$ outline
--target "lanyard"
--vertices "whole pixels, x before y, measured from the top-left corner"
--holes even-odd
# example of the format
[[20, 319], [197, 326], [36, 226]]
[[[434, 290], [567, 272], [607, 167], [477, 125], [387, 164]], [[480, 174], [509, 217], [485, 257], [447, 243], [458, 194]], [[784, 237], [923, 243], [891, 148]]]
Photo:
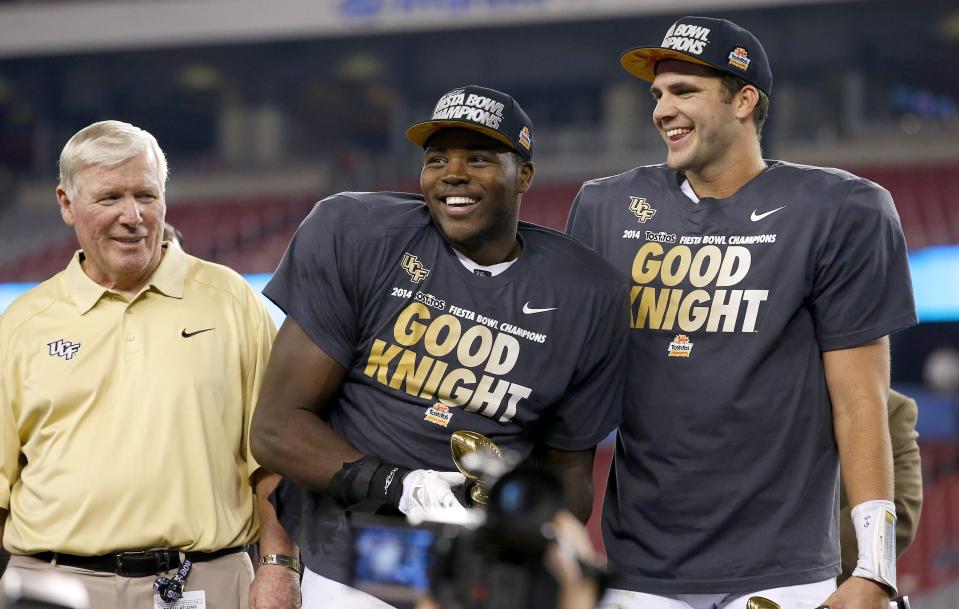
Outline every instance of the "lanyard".
[[189, 559], [185, 559], [182, 565], [173, 578], [161, 577], [156, 579], [153, 585], [154, 590], [158, 592], [160, 597], [163, 601], [168, 603], [178, 601], [182, 596], [184, 587], [186, 583], [192, 568], [192, 563]]

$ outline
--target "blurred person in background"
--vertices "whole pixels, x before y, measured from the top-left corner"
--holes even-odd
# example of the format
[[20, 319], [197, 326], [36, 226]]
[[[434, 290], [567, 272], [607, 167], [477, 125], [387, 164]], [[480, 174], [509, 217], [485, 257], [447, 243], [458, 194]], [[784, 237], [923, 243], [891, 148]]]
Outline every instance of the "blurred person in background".
[[169, 222], [165, 222], [163, 230], [163, 241], [168, 241], [175, 244], [185, 251], [183, 233]]
[[929, 354], [924, 363], [922, 372], [924, 383], [931, 389], [959, 397], [959, 351], [951, 347], [938, 347]]
[[[63, 221], [75, 229], [80, 248], [65, 270], [15, 300], [0, 320], [0, 527], [5, 548], [13, 554], [6, 576], [14, 570], [67, 572], [82, 579], [94, 607], [153, 609], [155, 592], [166, 602], [181, 597], [209, 609], [287, 609], [299, 605], [297, 549], [278, 523], [266, 498], [279, 479], [259, 467], [248, 451], [248, 426], [276, 328], [261, 302], [238, 273], [200, 260], [163, 241], [167, 164], [153, 135], [126, 122], [102, 121], [78, 131], [65, 146], [60, 156], [60, 182], [56, 192]], [[263, 561], [255, 577], [245, 546], [258, 538]]]
[[593, 505], [592, 465], [595, 447], [619, 422], [628, 320], [627, 294], [621, 276], [594, 252], [557, 232], [518, 220], [520, 202], [533, 180], [533, 128], [527, 115], [510, 95], [483, 87], [466, 85], [441, 96], [430, 119], [409, 127], [406, 138], [425, 150], [420, 179], [422, 194], [378, 192], [337, 194], [319, 202], [299, 228], [264, 293], [287, 313], [274, 346], [251, 430], [253, 453], [263, 465], [285, 476], [277, 492], [279, 518], [300, 545], [306, 569], [303, 581], [304, 608], [383, 608], [388, 604], [347, 586], [352, 578], [350, 513], [384, 511], [415, 518], [428, 514], [456, 519], [466, 515], [462, 495], [465, 479], [455, 468], [449, 444], [454, 431], [472, 431], [485, 435], [501, 448], [554, 473], [564, 483], [568, 508], [585, 523]]
[[[666, 162], [585, 183], [574, 201], [566, 231], [597, 250], [632, 280], [631, 375], [603, 512], [603, 535], [611, 567], [618, 574], [603, 606], [630, 609], [744, 609], [750, 595], [766, 596], [787, 609], [810, 609], [824, 603], [834, 609], [885, 609], [896, 590], [894, 535], [893, 471], [886, 408], [889, 374], [888, 334], [916, 323], [905, 242], [891, 195], [880, 186], [846, 172], [763, 159], [760, 140], [774, 80], [763, 46], [750, 32], [726, 20], [687, 16], [673, 23], [659, 43], [634, 48], [621, 55], [624, 69], [648, 82], [656, 105], [651, 118], [666, 145]], [[836, 588], [840, 565], [837, 504], [840, 459], [860, 556], [852, 577]]]

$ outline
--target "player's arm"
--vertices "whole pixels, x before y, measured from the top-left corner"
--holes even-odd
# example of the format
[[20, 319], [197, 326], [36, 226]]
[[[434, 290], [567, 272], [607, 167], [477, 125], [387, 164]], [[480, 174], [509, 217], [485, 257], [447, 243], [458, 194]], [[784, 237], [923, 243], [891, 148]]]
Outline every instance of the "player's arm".
[[825, 352], [823, 358], [827, 384], [832, 404], [834, 429], [850, 505], [854, 506], [870, 500], [893, 500], [893, 472], [886, 406], [889, 383], [889, 341], [885, 337], [861, 346]]
[[591, 514], [594, 494], [593, 481], [593, 464], [595, 448], [587, 450], [579, 451], [565, 451], [553, 449], [545, 449], [537, 460], [537, 466], [555, 475], [560, 480], [564, 490], [566, 507], [583, 523], [587, 522]]
[[410, 517], [428, 510], [449, 510], [451, 515], [465, 514], [464, 509], [456, 500], [451, 488], [465, 483], [465, 477], [457, 472], [437, 472], [404, 468], [363, 454], [354, 447], [329, 424], [326, 417], [346, 377], [346, 370], [314, 343], [291, 317], [287, 317], [276, 337], [252, 422], [251, 449], [258, 462], [266, 468], [309, 488], [327, 492], [344, 507], [372, 510], [387, 503]]
[[[823, 352], [823, 360], [827, 384], [833, 408], [833, 422], [846, 492], [855, 517], [857, 508], [874, 505], [879, 500], [891, 506], [893, 497], [893, 474], [886, 405], [889, 382], [889, 339], [883, 338], [856, 347]], [[873, 548], [871, 535], [882, 523], [878, 512], [870, 512], [871, 525], [867, 533], [859, 522], [857, 537], [861, 557], [854, 577], [846, 581], [823, 603], [835, 609], [885, 609], [888, 605], [888, 586], [895, 586], [894, 555], [890, 573], [888, 560], [884, 564], [882, 548]], [[863, 556], [864, 546], [874, 549], [864, 561]], [[861, 570], [864, 566], [872, 573], [867, 579]]]
[[355, 462], [364, 456], [331, 427], [324, 418], [343, 382], [347, 371], [318, 347], [291, 317], [286, 317], [276, 337], [251, 424], [251, 450], [257, 461], [265, 468], [315, 490], [327, 490], [331, 479], [342, 467], [344, 463]]

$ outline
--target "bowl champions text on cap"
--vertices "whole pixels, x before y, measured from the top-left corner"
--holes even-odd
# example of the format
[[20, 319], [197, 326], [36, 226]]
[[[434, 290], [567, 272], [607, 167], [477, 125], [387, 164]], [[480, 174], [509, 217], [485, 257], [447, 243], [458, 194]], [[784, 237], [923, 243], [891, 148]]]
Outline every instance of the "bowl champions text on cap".
[[413, 144], [424, 146], [431, 135], [444, 128], [463, 128], [473, 130], [484, 134], [507, 145], [525, 159], [531, 160], [533, 141], [531, 120], [512, 97], [499, 91], [474, 85], [468, 85], [451, 90], [443, 95], [435, 106], [430, 120], [417, 123], [407, 129], [406, 136]]
[[677, 20], [667, 31], [661, 44], [636, 47], [625, 52], [621, 57], [621, 64], [630, 74], [651, 82], [655, 79], [655, 66], [660, 60], [673, 59], [706, 65], [741, 78], [771, 96], [773, 78], [767, 56], [760, 42], [752, 33], [727, 20], [690, 16]]

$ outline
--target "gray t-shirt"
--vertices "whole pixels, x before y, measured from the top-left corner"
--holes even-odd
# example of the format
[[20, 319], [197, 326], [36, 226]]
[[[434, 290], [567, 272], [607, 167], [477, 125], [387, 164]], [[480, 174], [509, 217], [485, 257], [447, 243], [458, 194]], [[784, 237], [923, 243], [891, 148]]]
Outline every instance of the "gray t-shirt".
[[[466, 270], [432, 222], [421, 196], [401, 193], [343, 193], [320, 201], [298, 230], [264, 293], [298, 323], [317, 346], [349, 371], [328, 415], [332, 426], [362, 453], [410, 468], [455, 471], [448, 441], [456, 430], [475, 430], [524, 458], [538, 445], [569, 451], [590, 450], [619, 423], [628, 329], [628, 300], [624, 278], [594, 252], [559, 232], [520, 222], [521, 255], [507, 270], [495, 276], [479, 276]], [[279, 491], [281, 522], [295, 532], [307, 565], [318, 574], [347, 582], [350, 537], [347, 516], [327, 496], [284, 482]]]
[[604, 256], [631, 279], [630, 377], [603, 514], [604, 538], [611, 565], [620, 576], [616, 587], [658, 594], [744, 592], [823, 580], [839, 574], [837, 507], [838, 456], [821, 352], [860, 345], [916, 323], [905, 243], [891, 196], [882, 187], [843, 171], [768, 161], [768, 168], [728, 199], [692, 201], [680, 191], [680, 175], [664, 166], [649, 166], [583, 184], [571, 211], [566, 231]]

